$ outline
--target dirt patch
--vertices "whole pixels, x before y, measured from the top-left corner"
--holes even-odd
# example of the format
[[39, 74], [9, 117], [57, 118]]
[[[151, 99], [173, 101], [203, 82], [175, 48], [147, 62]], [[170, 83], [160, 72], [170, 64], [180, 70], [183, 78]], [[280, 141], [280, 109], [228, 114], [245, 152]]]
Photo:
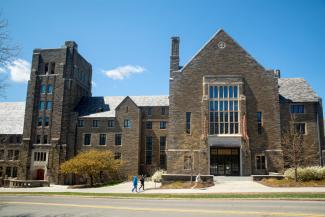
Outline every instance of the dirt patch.
[[294, 180], [288, 179], [280, 179], [282, 180], [274, 179], [264, 179], [260, 181], [257, 182], [266, 186], [273, 187], [325, 187], [325, 180], [309, 181], [302, 182], [302, 181], [295, 182]]
[[192, 183], [190, 182], [175, 181], [175, 182], [166, 183], [162, 184], [160, 188], [163, 189], [190, 189], [194, 187], [196, 189], [198, 189], [210, 187], [214, 185], [214, 183], [202, 182], [197, 183], [193, 182]]

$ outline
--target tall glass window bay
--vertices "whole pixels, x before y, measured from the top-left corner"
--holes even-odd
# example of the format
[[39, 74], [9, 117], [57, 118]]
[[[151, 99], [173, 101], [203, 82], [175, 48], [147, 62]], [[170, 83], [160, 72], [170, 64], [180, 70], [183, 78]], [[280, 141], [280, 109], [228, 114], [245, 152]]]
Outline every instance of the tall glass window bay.
[[240, 112], [239, 103], [239, 90], [238, 85], [210, 85], [209, 88], [209, 135], [220, 134], [239, 134], [239, 116]]

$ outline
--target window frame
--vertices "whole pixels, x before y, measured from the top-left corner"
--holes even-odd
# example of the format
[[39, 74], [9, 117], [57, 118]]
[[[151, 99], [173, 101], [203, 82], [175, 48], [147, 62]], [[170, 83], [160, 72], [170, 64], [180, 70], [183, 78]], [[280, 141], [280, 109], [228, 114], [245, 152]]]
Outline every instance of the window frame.
[[84, 133], [83, 138], [83, 146], [91, 146], [91, 140], [92, 134], [90, 133]]
[[257, 131], [258, 135], [261, 135], [263, 131], [263, 113], [260, 111], [258, 111], [257, 114]]
[[51, 111], [53, 108], [53, 101], [49, 100], [51, 101], [47, 101], [46, 104], [46, 110]]
[[[115, 128], [115, 120], [108, 120], [108, 126], [107, 124], [108, 128]], [[110, 123], [111, 123], [111, 124], [110, 125]]]
[[[153, 159], [153, 137], [151, 135], [147, 135], [145, 138], [145, 164], [148, 165], [152, 165]], [[151, 147], [150, 149], [148, 148]]]
[[[267, 159], [265, 154], [255, 154], [255, 169], [258, 170], [267, 170]], [[260, 160], [257, 159], [260, 158]], [[263, 167], [264, 165], [264, 169]]]
[[167, 121], [160, 121], [160, 129], [167, 129]]
[[145, 128], [145, 129], [150, 130], [151, 130], [153, 125], [152, 121], [146, 121]]
[[289, 111], [291, 114], [305, 114], [305, 105], [303, 104], [290, 104]]
[[302, 134], [301, 131], [301, 127], [298, 128], [300, 128], [299, 133], [301, 133], [302, 136], [303, 135], [307, 135], [307, 123], [305, 122], [294, 122], [293, 125], [294, 123], [294, 128], [295, 132], [298, 132], [297, 127], [297, 125], [302, 126], [300, 125], [304, 125], [304, 131]]
[[[107, 144], [106, 143], [107, 135], [104, 133], [100, 133], [99, 136], [99, 145], [102, 146], [106, 146]], [[104, 143], [101, 142], [105, 141], [104, 142]]]
[[185, 117], [185, 130], [187, 134], [191, 134], [191, 121], [192, 117], [191, 112], [186, 112]]
[[78, 123], [78, 127], [84, 127], [84, 120], [80, 120], [79, 118]]
[[115, 137], [115, 143], [114, 141], [115, 145], [116, 146], [122, 146], [122, 133], [115, 133], [114, 139]]
[[124, 128], [128, 129], [132, 128], [132, 121], [129, 119], [124, 119], [123, 126]]
[[95, 119], [97, 120], [92, 120], [92, 128], [98, 128], [99, 126], [99, 120]]
[[241, 135], [241, 123], [240, 116], [241, 112], [240, 101], [240, 84], [236, 83], [222, 83], [218, 84], [208, 84], [208, 109], [209, 113], [208, 118], [208, 135], [227, 136]]

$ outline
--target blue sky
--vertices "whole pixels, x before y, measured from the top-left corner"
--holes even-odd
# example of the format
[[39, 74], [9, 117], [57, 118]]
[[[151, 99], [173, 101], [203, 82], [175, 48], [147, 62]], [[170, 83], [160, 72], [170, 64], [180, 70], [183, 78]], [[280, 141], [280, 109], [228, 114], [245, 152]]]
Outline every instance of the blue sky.
[[[181, 64], [185, 64], [193, 55], [219, 28], [223, 28], [227, 32], [259, 62], [267, 69], [280, 69], [283, 77], [304, 77], [313, 87], [320, 97], [325, 98], [324, 74], [325, 70], [325, 0], [319, 0], [280, 0], [264, 1], [260, 0], [236, 1], [231, 0], [223, 1], [195, 1], [191, 0], [183, 1], [170, 0], [150, 1], [125, 1], [121, 0], [111, 1], [86, 0], [82, 1], [33, 1], [1, 0], [0, 5], [2, 16], [9, 21], [8, 30], [14, 43], [18, 43], [22, 48], [19, 58], [6, 71], [2, 70], [0, 76], [8, 79], [8, 86], [5, 99], [0, 99], [0, 101], [24, 101], [26, 96], [26, 82], [27, 76], [21, 71], [28, 69], [34, 48], [53, 48], [60, 47], [67, 40], [74, 40], [79, 44], [79, 51], [93, 66], [93, 95], [168, 95], [168, 89], [170, 42], [170, 37], [176, 35], [181, 37]], [[132, 73], [125, 77], [121, 74], [121, 70], [125, 73]]]

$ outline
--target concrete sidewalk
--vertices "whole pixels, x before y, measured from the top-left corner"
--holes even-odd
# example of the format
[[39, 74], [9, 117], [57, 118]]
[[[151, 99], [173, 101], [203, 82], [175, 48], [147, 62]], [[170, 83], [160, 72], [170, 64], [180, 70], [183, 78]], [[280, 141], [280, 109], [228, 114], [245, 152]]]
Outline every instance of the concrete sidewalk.
[[[150, 181], [145, 183], [145, 191], [140, 191], [140, 193], [245, 193], [268, 192], [325, 192], [325, 187], [281, 187], [283, 188], [268, 187], [248, 179], [244, 180], [233, 180], [225, 179], [219, 178], [221, 179], [216, 179], [214, 186], [203, 189], [159, 189], [160, 185], [159, 183], [155, 184], [156, 183]], [[0, 192], [73, 192], [96, 193], [131, 193], [132, 186], [132, 182], [124, 182], [118, 185], [102, 187], [94, 188], [73, 189], [69, 189], [68, 186], [58, 185], [51, 185], [50, 187], [30, 188], [0, 188]]]

